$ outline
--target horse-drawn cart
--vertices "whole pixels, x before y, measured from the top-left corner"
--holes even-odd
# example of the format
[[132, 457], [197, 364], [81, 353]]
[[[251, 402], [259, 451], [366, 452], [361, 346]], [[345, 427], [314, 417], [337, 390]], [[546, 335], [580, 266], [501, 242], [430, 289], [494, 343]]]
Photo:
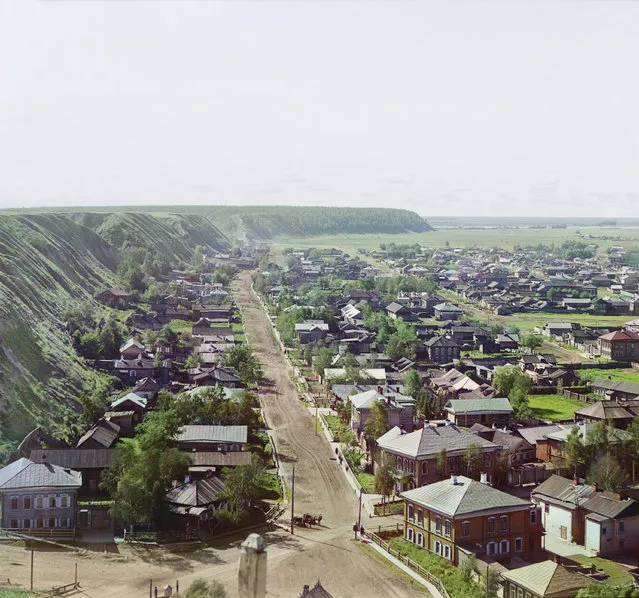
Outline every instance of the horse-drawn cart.
[[301, 516], [293, 516], [293, 524], [303, 527], [311, 527], [314, 525], [321, 525], [322, 515], [313, 515], [307, 513]]

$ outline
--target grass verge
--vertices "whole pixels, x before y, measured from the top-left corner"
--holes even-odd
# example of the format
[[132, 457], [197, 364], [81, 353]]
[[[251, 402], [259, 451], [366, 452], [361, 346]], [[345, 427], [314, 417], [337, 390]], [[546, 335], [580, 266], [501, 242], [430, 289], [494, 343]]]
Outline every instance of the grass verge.
[[588, 405], [575, 399], [573, 399], [555, 394], [545, 394], [543, 395], [529, 395], [529, 404], [535, 418], [552, 421], [573, 420], [574, 412]]

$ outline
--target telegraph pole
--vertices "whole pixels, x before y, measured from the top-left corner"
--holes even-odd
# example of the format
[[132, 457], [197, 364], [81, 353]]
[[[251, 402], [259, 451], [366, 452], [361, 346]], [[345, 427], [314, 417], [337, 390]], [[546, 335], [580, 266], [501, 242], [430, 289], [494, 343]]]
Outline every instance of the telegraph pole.
[[33, 544], [32, 542], [31, 548], [30, 569], [30, 588], [31, 592], [33, 590], [34, 582], [34, 549]]
[[291, 502], [291, 520], [290, 524], [291, 530], [291, 534], [294, 535], [294, 503], [295, 481], [295, 469], [293, 466], [292, 475], [292, 479]]
[[358, 532], [362, 533], [361, 532], [361, 524], [362, 504], [362, 496], [363, 490], [360, 486], [359, 498], [358, 515]]

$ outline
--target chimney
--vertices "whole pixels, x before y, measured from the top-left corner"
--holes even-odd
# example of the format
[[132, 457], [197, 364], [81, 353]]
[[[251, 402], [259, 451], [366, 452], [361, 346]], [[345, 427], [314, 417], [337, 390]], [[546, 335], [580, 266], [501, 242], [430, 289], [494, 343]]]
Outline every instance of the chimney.
[[390, 396], [386, 396], [385, 399], [387, 405], [390, 406], [391, 402], [391, 398]]
[[597, 483], [596, 481], [592, 483], [592, 487], [595, 492], [597, 492], [599, 489], [598, 481]]
[[239, 564], [238, 581], [238, 598], [265, 598], [266, 592], [266, 576], [267, 556], [263, 539], [259, 534], [251, 533], [241, 545], [241, 552]]
[[451, 484], [453, 485], [457, 485], [457, 478], [456, 474], [451, 474]]
[[484, 484], [485, 485], [489, 485], [487, 474], [486, 472], [481, 472], [480, 475], [480, 483]]

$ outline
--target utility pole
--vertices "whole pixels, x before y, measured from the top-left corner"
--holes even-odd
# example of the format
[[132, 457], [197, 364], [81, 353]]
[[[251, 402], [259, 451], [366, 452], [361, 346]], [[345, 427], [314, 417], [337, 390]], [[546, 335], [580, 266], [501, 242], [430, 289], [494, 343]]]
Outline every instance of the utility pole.
[[360, 486], [359, 498], [358, 515], [358, 532], [361, 532], [361, 523], [362, 503], [362, 496], [363, 490]]
[[34, 549], [33, 544], [32, 542], [31, 548], [30, 569], [30, 590], [33, 591], [34, 583]]
[[318, 405], [317, 398], [315, 398], [315, 435], [319, 434], [318, 433]]
[[294, 535], [294, 503], [295, 481], [295, 469], [293, 466], [292, 477], [291, 502], [291, 521], [290, 525], [291, 529], [291, 535]]

